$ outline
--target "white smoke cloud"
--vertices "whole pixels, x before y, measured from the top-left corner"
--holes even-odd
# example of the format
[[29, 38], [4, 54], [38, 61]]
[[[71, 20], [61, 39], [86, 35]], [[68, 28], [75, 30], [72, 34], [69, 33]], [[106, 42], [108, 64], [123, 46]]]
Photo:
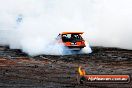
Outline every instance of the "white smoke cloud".
[[53, 41], [58, 34], [59, 33], [65, 31], [81, 31], [85, 32], [84, 37], [92, 46], [97, 46], [116, 47], [128, 49], [132, 49], [132, 40], [131, 42], [132, 34], [131, 36], [132, 28], [131, 24], [132, 22], [132, 1], [130, 0], [4, 0], [0, 0], [0, 13], [1, 11], [0, 18], [0, 43], [10, 45], [11, 48], [17, 48], [21, 49], [25, 52], [29, 53], [30, 55], [45, 54], [59, 54], [59, 52], [55, 53], [52, 51], [57, 52], [53, 50], [50, 52], [49, 48], [57, 48], [51, 46], [47, 47], [47, 45]]

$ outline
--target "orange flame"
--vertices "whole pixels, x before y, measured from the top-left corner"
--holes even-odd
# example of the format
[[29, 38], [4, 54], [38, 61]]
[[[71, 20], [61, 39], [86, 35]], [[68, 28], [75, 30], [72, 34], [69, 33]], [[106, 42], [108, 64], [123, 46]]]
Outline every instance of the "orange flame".
[[79, 66], [78, 71], [80, 75], [80, 76], [84, 76], [86, 73], [84, 69], [83, 70], [81, 66]]

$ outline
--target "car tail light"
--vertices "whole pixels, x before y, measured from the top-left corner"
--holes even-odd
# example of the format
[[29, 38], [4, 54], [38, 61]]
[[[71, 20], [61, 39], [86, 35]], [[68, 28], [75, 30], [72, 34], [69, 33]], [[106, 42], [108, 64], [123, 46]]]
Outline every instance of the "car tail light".
[[82, 43], [83, 46], [85, 43], [85, 41], [80, 42]]
[[67, 46], [71, 45], [71, 42], [66, 42], [65, 45]]

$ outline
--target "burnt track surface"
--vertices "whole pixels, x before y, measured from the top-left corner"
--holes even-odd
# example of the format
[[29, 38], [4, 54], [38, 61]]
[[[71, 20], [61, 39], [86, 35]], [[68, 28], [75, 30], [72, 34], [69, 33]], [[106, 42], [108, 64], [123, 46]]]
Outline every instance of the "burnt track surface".
[[88, 84], [82, 85], [77, 83], [77, 79], [78, 72], [77, 70], [80, 65], [86, 68], [87, 75], [88, 74], [130, 74], [132, 78], [132, 50], [128, 50], [113, 48], [95, 47], [91, 48], [93, 49], [93, 53], [88, 55], [73, 55], [59, 56], [47, 55], [43, 55], [32, 57], [24, 53], [19, 50], [14, 50], [7, 48], [9, 47], [1, 46], [0, 49], [0, 87], [19, 88], [19, 87], [30, 88], [79, 88], [132, 88], [132, 80], [130, 83], [126, 84], [98, 84], [96, 83], [92, 84], [86, 83]]

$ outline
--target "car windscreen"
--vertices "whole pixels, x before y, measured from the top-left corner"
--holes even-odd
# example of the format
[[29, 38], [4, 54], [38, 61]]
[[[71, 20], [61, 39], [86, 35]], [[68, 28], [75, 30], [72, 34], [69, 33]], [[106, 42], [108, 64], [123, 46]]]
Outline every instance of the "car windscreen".
[[63, 34], [62, 37], [63, 42], [75, 42], [82, 41], [84, 39], [80, 36], [82, 35], [76, 34]]

